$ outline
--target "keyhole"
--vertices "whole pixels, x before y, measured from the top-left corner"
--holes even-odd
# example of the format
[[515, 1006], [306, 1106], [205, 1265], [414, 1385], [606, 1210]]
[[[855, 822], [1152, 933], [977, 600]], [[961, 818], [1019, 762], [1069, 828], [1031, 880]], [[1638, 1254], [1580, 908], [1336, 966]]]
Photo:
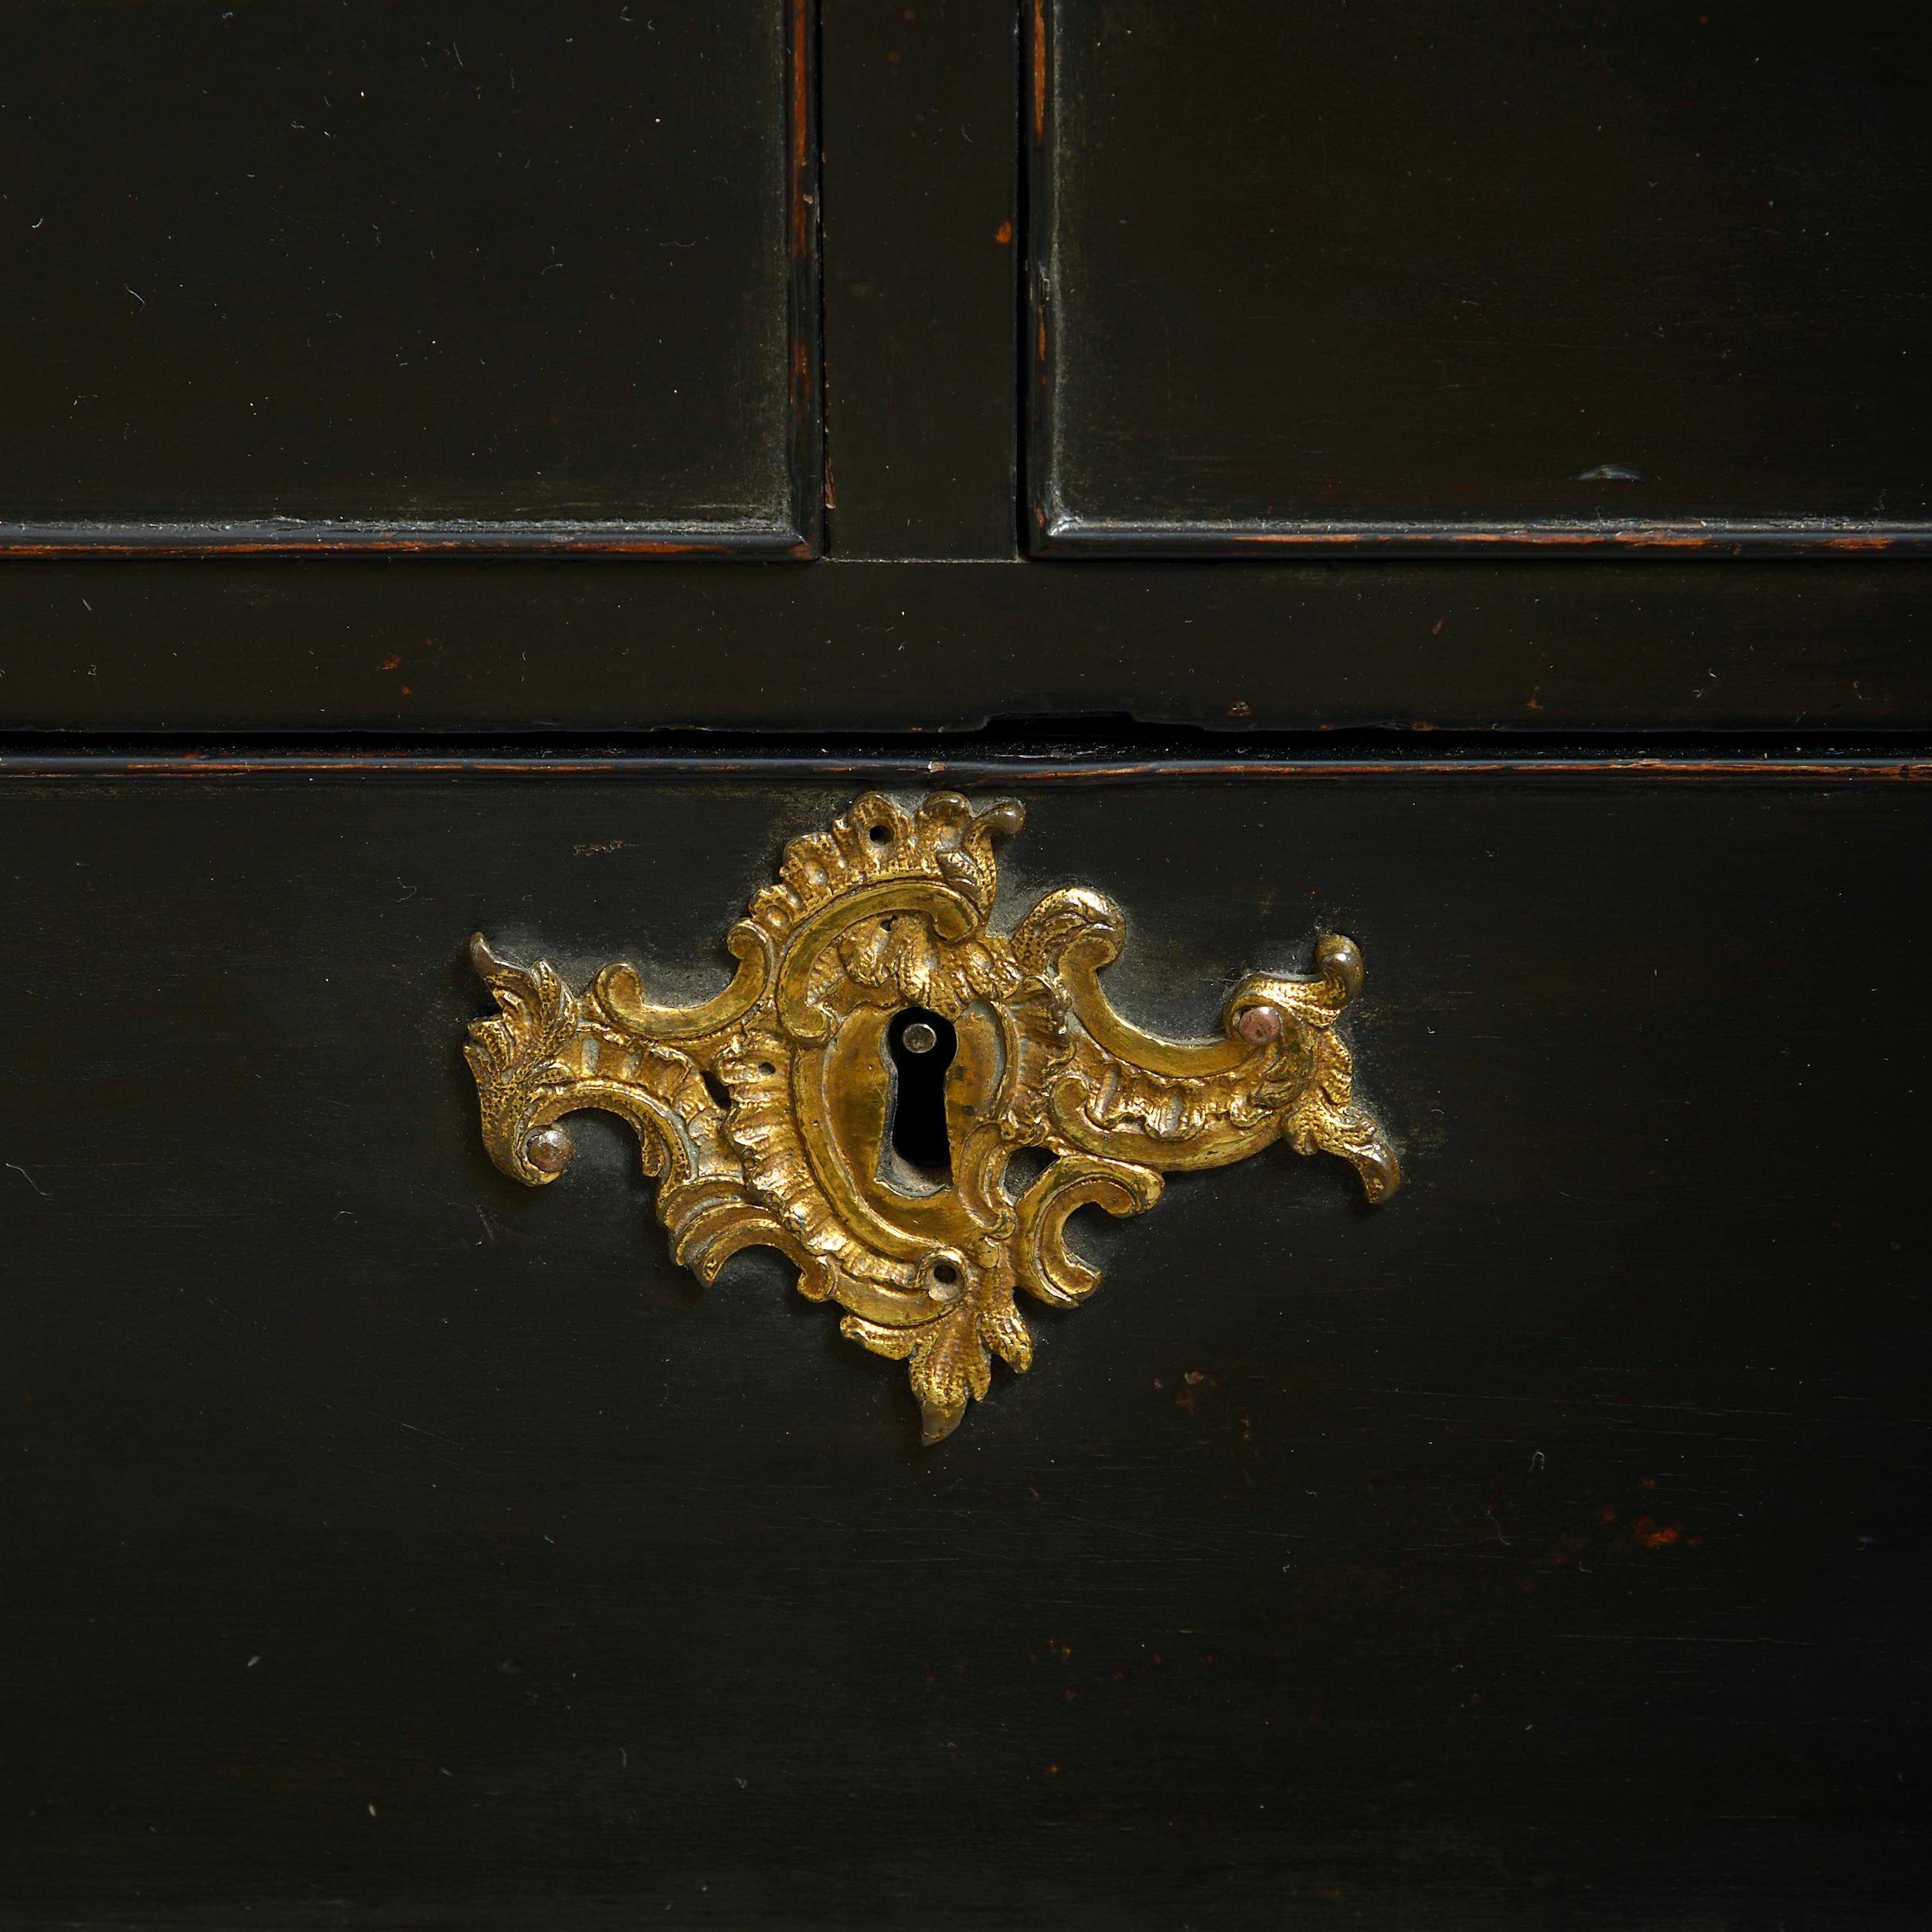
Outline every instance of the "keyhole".
[[945, 1183], [951, 1179], [951, 1163], [945, 1104], [945, 1075], [957, 1053], [957, 1034], [951, 1022], [926, 1009], [914, 1007], [898, 1012], [887, 1026], [886, 1043], [896, 1075], [888, 1137], [893, 1152], [909, 1167], [926, 1178]]

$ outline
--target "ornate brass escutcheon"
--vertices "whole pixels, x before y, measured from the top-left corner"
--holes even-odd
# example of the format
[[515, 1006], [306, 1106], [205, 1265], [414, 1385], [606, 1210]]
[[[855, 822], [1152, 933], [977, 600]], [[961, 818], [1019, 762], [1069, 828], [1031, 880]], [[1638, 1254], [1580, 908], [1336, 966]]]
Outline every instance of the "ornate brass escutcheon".
[[[1063, 1241], [1068, 1216], [1086, 1204], [1124, 1216], [1153, 1206], [1165, 1172], [1226, 1165], [1281, 1139], [1301, 1154], [1325, 1149], [1352, 1163], [1372, 1202], [1396, 1188], [1399, 1165], [1376, 1122], [1352, 1101], [1351, 1056], [1334, 1023], [1359, 988], [1362, 963], [1352, 941], [1332, 934], [1318, 941], [1313, 979], [1249, 975], [1227, 998], [1218, 1039], [1176, 1042], [1141, 1031], [1113, 1010], [1097, 980], [1125, 940], [1124, 916], [1105, 895], [1078, 886], [1051, 892], [1005, 935], [988, 929], [997, 886], [992, 839], [1019, 829], [1022, 808], [1005, 801], [976, 813], [963, 797], [941, 792], [910, 811], [876, 794], [785, 850], [777, 883], [758, 892], [726, 941], [739, 967], [724, 992], [693, 1008], [655, 1005], [631, 965], [612, 964], [576, 995], [547, 961], [515, 965], [474, 937], [471, 954], [502, 1012], [473, 1024], [466, 1055], [478, 1083], [486, 1146], [499, 1168], [530, 1186], [554, 1180], [571, 1154], [560, 1118], [580, 1108], [608, 1110], [634, 1128], [675, 1259], [707, 1281], [743, 1247], [769, 1245], [797, 1265], [802, 1292], [844, 1307], [842, 1332], [879, 1355], [907, 1360], [927, 1442], [944, 1437], [989, 1386], [992, 1355], [1024, 1371], [1032, 1349], [1014, 1288], [1062, 1308], [1085, 1300], [1098, 1277]], [[1024, 1149], [1049, 1157], [1025, 1185], [1009, 1185], [1009, 1162]]]

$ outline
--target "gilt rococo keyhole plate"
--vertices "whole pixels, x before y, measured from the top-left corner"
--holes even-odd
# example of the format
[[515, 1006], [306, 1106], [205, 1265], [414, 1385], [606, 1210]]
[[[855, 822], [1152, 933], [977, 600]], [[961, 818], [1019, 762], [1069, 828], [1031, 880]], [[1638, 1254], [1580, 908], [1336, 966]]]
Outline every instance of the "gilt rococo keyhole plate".
[[[1315, 978], [1247, 975], [1226, 1002], [1220, 1038], [1183, 1043], [1144, 1032], [1114, 1011], [1097, 980], [1125, 940], [1124, 915], [1102, 893], [1075, 886], [1049, 893], [1006, 934], [989, 930], [997, 884], [992, 840], [1020, 828], [1022, 808], [1008, 801], [976, 812], [963, 797], [940, 792], [910, 811], [876, 794], [785, 850], [776, 884], [759, 891], [726, 940], [739, 966], [725, 991], [691, 1008], [653, 1005], [631, 965], [609, 964], [578, 995], [547, 961], [515, 965], [475, 937], [471, 954], [502, 1011], [472, 1025], [468, 1048], [489, 1155], [503, 1172], [530, 1186], [555, 1180], [571, 1155], [560, 1119], [585, 1107], [614, 1112], [636, 1130], [675, 1258], [709, 1282], [730, 1256], [752, 1244], [776, 1248], [798, 1267], [801, 1291], [845, 1308], [842, 1332], [876, 1353], [906, 1361], [929, 1443], [944, 1437], [990, 1386], [992, 1356], [1024, 1371], [1032, 1347], [1014, 1289], [1064, 1308], [1087, 1298], [1098, 1277], [1063, 1241], [1068, 1216], [1090, 1203], [1121, 1216], [1152, 1207], [1165, 1172], [1224, 1166], [1281, 1140], [1302, 1155], [1323, 1149], [1352, 1163], [1372, 1202], [1394, 1191], [1400, 1171], [1380, 1128], [1352, 1099], [1352, 1059], [1334, 1024], [1361, 985], [1362, 961], [1351, 940], [1329, 934], [1316, 944]], [[929, 1044], [935, 1025], [906, 1026], [908, 1008], [951, 1029], [943, 1089], [944, 1167], [910, 1168], [892, 1145], [904, 1040]], [[1049, 1157], [1025, 1185], [1009, 1185], [1009, 1163], [1024, 1149]]]

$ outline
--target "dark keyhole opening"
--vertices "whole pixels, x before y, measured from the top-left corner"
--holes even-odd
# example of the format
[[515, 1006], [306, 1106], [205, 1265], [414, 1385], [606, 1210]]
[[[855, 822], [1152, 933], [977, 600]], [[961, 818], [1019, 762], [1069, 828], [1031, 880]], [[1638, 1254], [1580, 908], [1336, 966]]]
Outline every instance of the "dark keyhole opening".
[[951, 1165], [945, 1104], [945, 1075], [957, 1053], [957, 1033], [951, 1022], [926, 1009], [914, 1007], [900, 1012], [887, 1026], [886, 1043], [896, 1075], [888, 1137], [894, 1152], [909, 1166], [931, 1178], [950, 1182]]

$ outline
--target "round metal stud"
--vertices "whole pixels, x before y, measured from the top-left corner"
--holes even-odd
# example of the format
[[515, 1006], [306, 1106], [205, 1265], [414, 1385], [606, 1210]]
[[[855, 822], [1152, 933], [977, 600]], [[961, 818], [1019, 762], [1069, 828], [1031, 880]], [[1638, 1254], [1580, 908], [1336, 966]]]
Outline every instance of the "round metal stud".
[[569, 1158], [571, 1146], [567, 1135], [560, 1128], [553, 1125], [535, 1132], [528, 1138], [523, 1148], [525, 1158], [531, 1166], [544, 1173], [554, 1174], [561, 1171]]
[[902, 1042], [906, 1051], [913, 1054], [923, 1054], [931, 1051], [937, 1045], [937, 1034], [932, 1026], [923, 1022], [916, 1022], [906, 1026], [902, 1036]]
[[1262, 1046], [1273, 1043], [1281, 1035], [1283, 1018], [1278, 1009], [1268, 1005], [1257, 1005], [1243, 1009], [1236, 1017], [1235, 1027], [1241, 1038], [1252, 1046]]

